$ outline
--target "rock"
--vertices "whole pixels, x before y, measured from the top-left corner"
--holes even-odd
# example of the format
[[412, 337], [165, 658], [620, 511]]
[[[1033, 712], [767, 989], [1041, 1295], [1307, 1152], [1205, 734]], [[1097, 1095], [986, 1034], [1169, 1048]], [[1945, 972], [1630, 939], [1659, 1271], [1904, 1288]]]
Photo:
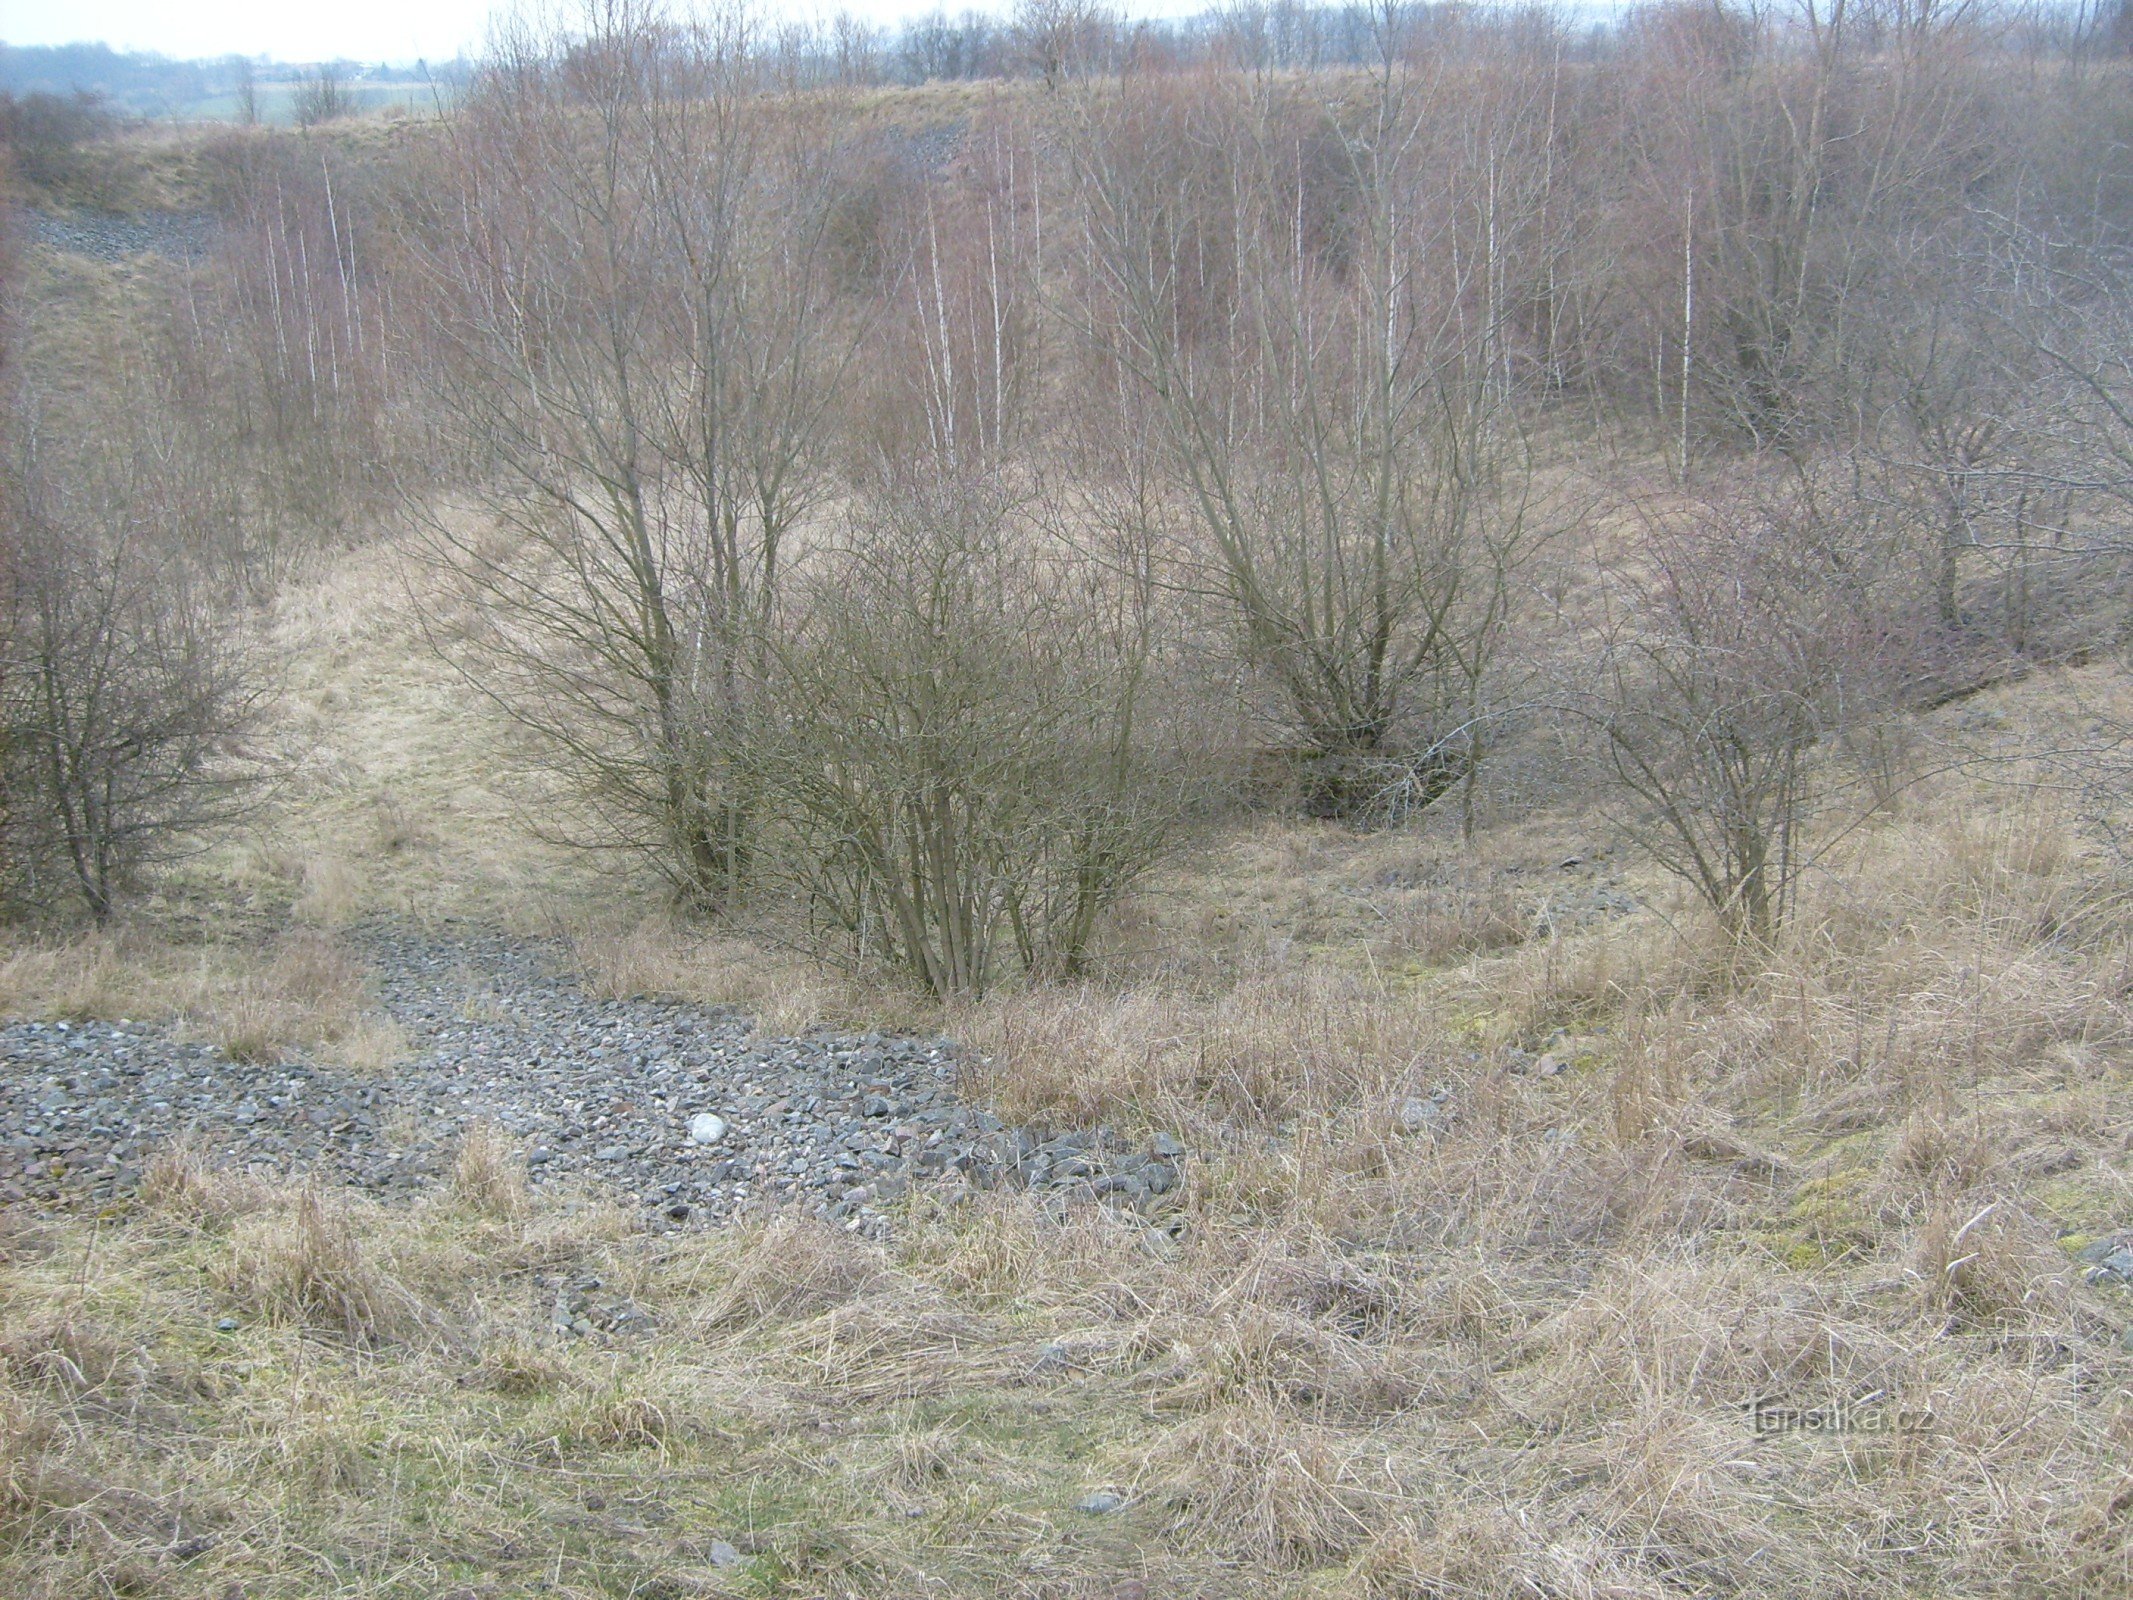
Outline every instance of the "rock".
[[1435, 1133], [1441, 1129], [1447, 1117], [1444, 1105], [1438, 1100], [1417, 1096], [1408, 1096], [1400, 1102], [1397, 1113], [1398, 1124], [1401, 1131], [1408, 1134]]
[[2133, 1286], [2133, 1247], [2122, 1245], [2104, 1257], [2087, 1275], [2089, 1282]]
[[1174, 1137], [1168, 1134], [1158, 1134], [1152, 1141], [1150, 1146], [1151, 1154], [1161, 1160], [1174, 1161], [1184, 1156], [1185, 1152], [1183, 1145]]
[[714, 1145], [724, 1138], [728, 1130], [728, 1125], [722, 1117], [710, 1112], [703, 1112], [695, 1115], [689, 1123], [688, 1133], [691, 1143], [701, 1146]]
[[1075, 1509], [1084, 1513], [1100, 1515], [1117, 1511], [1126, 1504], [1124, 1497], [1114, 1491], [1106, 1489], [1094, 1492], [1076, 1502]]

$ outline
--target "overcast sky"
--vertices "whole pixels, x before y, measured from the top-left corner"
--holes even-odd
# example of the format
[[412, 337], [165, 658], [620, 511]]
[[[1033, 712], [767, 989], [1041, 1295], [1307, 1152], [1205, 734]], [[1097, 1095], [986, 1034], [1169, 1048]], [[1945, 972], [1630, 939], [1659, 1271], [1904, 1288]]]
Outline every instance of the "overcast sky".
[[[0, 41], [17, 45], [102, 41], [118, 49], [155, 51], [176, 57], [209, 57], [236, 53], [305, 61], [342, 57], [367, 61], [451, 58], [459, 49], [478, 49], [496, 0], [0, 0]], [[842, 8], [884, 23], [934, 9], [936, 0], [837, 0], [820, 6], [804, 0], [759, 5], [761, 11], [803, 16], [826, 15]], [[1207, 0], [1150, 0], [1127, 7], [1138, 16], [1203, 9]], [[957, 13], [977, 0], [949, 0], [946, 8]], [[1000, 10], [1002, 5], [978, 4], [979, 9]]]

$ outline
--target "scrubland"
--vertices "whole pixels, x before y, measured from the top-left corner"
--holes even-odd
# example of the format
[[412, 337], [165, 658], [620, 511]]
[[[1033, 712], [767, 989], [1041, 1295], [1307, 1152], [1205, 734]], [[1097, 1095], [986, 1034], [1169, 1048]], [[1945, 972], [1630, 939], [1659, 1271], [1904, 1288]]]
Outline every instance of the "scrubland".
[[309, 1173], [236, 1168], [179, 1139], [94, 1207], [34, 1175], [0, 1205], [0, 1592], [12, 1597], [1110, 1597], [2116, 1596], [2133, 1590], [2133, 947], [2123, 515], [2133, 498], [2133, 267], [2121, 160], [2129, 78], [2087, 9], [1652, 10], [1588, 37], [1538, 17], [1309, 13], [1344, 52], [1295, 59], [1246, 27], [1136, 36], [1083, 6], [1023, 8], [1018, 80], [887, 87], [882, 73], [627, 4], [499, 38], [460, 98], [431, 117], [111, 137], [29, 202], [197, 210], [205, 256], [95, 263], [0, 232], [0, 1017], [154, 1020], [245, 1063], [310, 1062], [388, 1083], [417, 1047], [382, 1006], [368, 951], [405, 934], [517, 940], [590, 993], [738, 1007], [766, 1040], [833, 1028], [953, 1039], [963, 1100], [1020, 1127], [1177, 1141], [1183, 1182], [1149, 1212], [959, 1185], [897, 1198], [879, 1241], [790, 1207], [717, 1228], [668, 1227], [593, 1184], [529, 1182], [529, 1149], [476, 1124], [444, 1180], [383, 1203]]
[[[1933, 714], [1981, 758], [1902, 795], [1811, 880], [1784, 944], [1746, 968], [1712, 923], [1593, 815], [1541, 806], [1464, 844], [1447, 822], [1385, 831], [1266, 814], [1208, 828], [1122, 914], [1091, 977], [947, 1007], [684, 926], [564, 857], [548, 867], [509, 804], [434, 755], [484, 720], [410, 650], [375, 546], [285, 602], [267, 625], [293, 664], [286, 716], [316, 741], [318, 776], [170, 895], [199, 915], [11, 956], [8, 1004], [75, 1016], [186, 1009], [212, 1030], [252, 1002], [326, 1028], [315, 971], [246, 969], [246, 930], [293, 918], [321, 931], [380, 916], [575, 933], [590, 984], [743, 1003], [775, 1032], [858, 1018], [943, 1030], [985, 1056], [965, 1092], [1021, 1120], [1171, 1129], [1196, 1153], [1177, 1229], [1000, 1194], [910, 1213], [884, 1248], [802, 1218], [666, 1239], [596, 1197], [532, 1202], [512, 1149], [471, 1140], [453, 1186], [406, 1210], [205, 1168], [181, 1148], [158, 1159], [137, 1202], [103, 1216], [7, 1213], [4, 1573], [16, 1594], [383, 1594], [1207, 1594], [2119, 1593], [2126, 1581], [2131, 1290], [2088, 1279], [2082, 1248], [2123, 1230], [2130, 1210], [2126, 933], [2117, 865], [2016, 752], [2049, 743], [2060, 707], [2122, 690], [2115, 666], [2034, 679]], [[642, 1318], [587, 1341], [547, 1326], [548, 1284], [595, 1279]], [[1851, 1432], [1758, 1432], [1755, 1403], [1856, 1407]], [[1410, 1129], [1402, 1106], [1436, 1091], [1442, 1119]]]

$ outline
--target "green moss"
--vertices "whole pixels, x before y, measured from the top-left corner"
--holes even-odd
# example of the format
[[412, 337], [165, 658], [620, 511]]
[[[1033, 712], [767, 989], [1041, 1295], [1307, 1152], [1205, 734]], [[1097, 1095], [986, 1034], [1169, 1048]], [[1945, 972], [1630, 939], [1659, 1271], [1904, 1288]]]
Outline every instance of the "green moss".
[[2033, 1205], [2056, 1223], [2092, 1237], [2114, 1232], [2125, 1223], [2122, 1187], [2096, 1168], [2090, 1167], [2057, 1176], [2038, 1185], [2030, 1194]]

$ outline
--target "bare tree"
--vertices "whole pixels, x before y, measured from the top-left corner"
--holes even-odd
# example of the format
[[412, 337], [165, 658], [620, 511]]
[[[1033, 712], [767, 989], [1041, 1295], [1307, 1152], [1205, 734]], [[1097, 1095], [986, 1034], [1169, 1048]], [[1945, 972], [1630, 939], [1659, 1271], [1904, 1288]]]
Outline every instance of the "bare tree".
[[420, 233], [446, 378], [439, 398], [466, 459], [484, 465], [476, 490], [485, 514], [524, 545], [512, 550], [447, 518], [433, 518], [434, 546], [494, 623], [472, 680], [550, 745], [576, 779], [606, 842], [641, 847], [686, 896], [712, 904], [745, 876], [756, 801], [725, 750], [761, 680], [792, 532], [822, 493], [837, 380], [856, 336], [832, 299], [826, 259], [838, 146], [756, 95], [746, 36], [733, 26], [675, 30], [654, 9], [619, 0], [591, 8], [581, 40], [516, 38], [479, 78], [453, 133], [452, 159]]
[[1106, 66], [1115, 44], [1117, 24], [1112, 15], [1093, 0], [1019, 0], [1010, 32], [1013, 50], [1025, 69], [1039, 76], [1048, 88], [1056, 88], [1070, 74]]
[[1854, 424], [1873, 323], [1859, 313], [1899, 252], [1891, 244], [1946, 220], [1992, 179], [2007, 136], [1995, 120], [1984, 61], [1992, 48], [1987, 15], [1975, 7], [1802, 0], [1785, 7], [1677, 4], [1643, 9], [1630, 20], [1620, 64], [1604, 78], [1613, 106], [1586, 141], [1621, 160], [1623, 191], [1609, 197], [1606, 255], [1616, 311], [1634, 307], [1642, 328], [1613, 351], [1614, 381], [1630, 379], [1640, 342], [1650, 366], [1647, 390], [1684, 470], [1697, 442], [1733, 440], [1807, 455]]
[[234, 89], [233, 94], [236, 119], [243, 126], [256, 126], [260, 120], [260, 110], [256, 72], [251, 57], [239, 56], [233, 58]]
[[1830, 836], [1839, 836], [1886, 800], [1885, 790], [1846, 768], [1847, 749], [1869, 725], [1901, 708], [1922, 659], [1915, 607], [1874, 560], [1871, 533], [1805, 485], [1785, 494], [1706, 505], [1687, 517], [1652, 518], [1634, 564], [1618, 575], [1624, 608], [1612, 624], [1595, 716], [1612, 774], [1632, 806], [1628, 825], [1647, 853], [1701, 896], [1733, 939], [1762, 948], [1776, 939], [1801, 873]]
[[1151, 593], [1115, 563], [1092, 569], [1072, 546], [1046, 535], [997, 478], [933, 474], [894, 483], [847, 517], [843, 537], [814, 572], [806, 618], [780, 648], [781, 682], [773, 719], [759, 729], [759, 755], [789, 837], [781, 860], [819, 918], [851, 940], [854, 953], [902, 968], [936, 994], [979, 994], [1010, 970], [1070, 976], [1082, 968], [1101, 916], [1157, 859], [1179, 807], [1147, 745]]
[[292, 97], [292, 114], [299, 127], [311, 127], [353, 116], [357, 108], [355, 98], [338, 65], [324, 64], [299, 73]]
[[1080, 149], [1080, 187], [1093, 267], [1085, 326], [1122, 374], [1123, 426], [1148, 427], [1166, 444], [1181, 508], [1206, 542], [1200, 586], [1228, 612], [1244, 657], [1278, 689], [1285, 719], [1320, 762], [1312, 808], [1338, 812], [1417, 763], [1434, 798], [1478, 759], [1476, 698], [1510, 627], [1516, 576], [1544, 538], [1529, 452], [1516, 412], [1506, 267], [1536, 211], [1522, 185], [1541, 169], [1521, 157], [1545, 107], [1545, 83], [1476, 101], [1458, 93], [1451, 72], [1407, 58], [1407, 14], [1395, 5], [1381, 15], [1380, 56], [1361, 110], [1296, 100], [1280, 82], [1129, 86], [1113, 119]]
[[993, 19], [978, 11], [965, 12], [959, 19], [951, 20], [946, 12], [938, 9], [907, 22], [900, 36], [898, 48], [904, 79], [916, 83], [965, 79], [998, 71], [999, 29]]
[[264, 689], [254, 665], [191, 574], [155, 502], [152, 463], [104, 452], [69, 463], [63, 487], [37, 457], [31, 437], [7, 487], [14, 558], [0, 675], [9, 789], [8, 889], [33, 903], [50, 903], [65, 887], [97, 921], [109, 918], [122, 891], [140, 871], [198, 848], [247, 809], [261, 771], [233, 745], [256, 724]]

